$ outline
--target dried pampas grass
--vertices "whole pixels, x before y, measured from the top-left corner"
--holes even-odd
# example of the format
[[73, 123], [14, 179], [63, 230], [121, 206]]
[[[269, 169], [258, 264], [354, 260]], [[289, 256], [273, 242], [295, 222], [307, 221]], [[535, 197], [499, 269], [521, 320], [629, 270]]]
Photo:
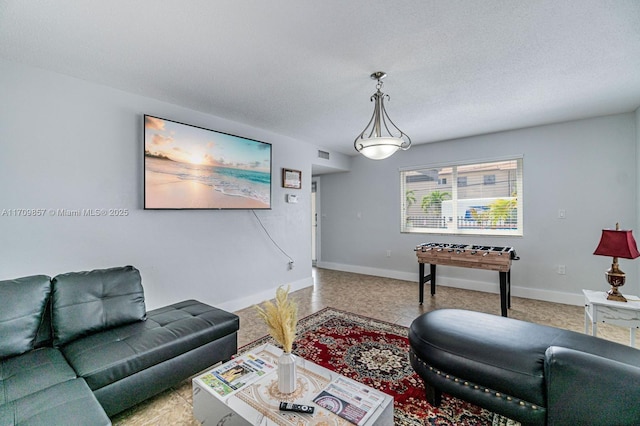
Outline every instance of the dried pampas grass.
[[297, 319], [297, 307], [296, 303], [288, 299], [288, 294], [291, 286], [287, 286], [286, 290], [280, 286], [276, 292], [275, 305], [272, 301], [267, 301], [263, 303], [264, 308], [256, 305], [257, 312], [263, 319], [268, 327], [269, 333], [283, 348], [284, 352], [291, 352], [296, 333]]

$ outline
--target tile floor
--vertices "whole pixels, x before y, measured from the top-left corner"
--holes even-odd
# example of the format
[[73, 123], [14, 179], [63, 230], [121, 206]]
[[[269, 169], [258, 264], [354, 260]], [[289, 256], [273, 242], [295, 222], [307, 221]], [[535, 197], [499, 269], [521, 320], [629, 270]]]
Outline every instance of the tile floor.
[[[409, 326], [414, 318], [427, 311], [443, 308], [459, 308], [500, 315], [500, 295], [439, 286], [435, 297], [430, 297], [428, 288], [425, 288], [425, 302], [421, 307], [418, 303], [418, 283], [323, 269], [314, 269], [314, 286], [294, 292], [290, 295], [298, 304], [300, 318], [327, 307], [331, 307], [402, 325]], [[114, 425], [136, 426], [141, 425], [199, 425], [192, 415], [190, 380], [118, 415], [112, 419]], [[509, 317], [541, 324], [550, 325], [584, 333], [584, 307], [573, 306], [535, 300], [513, 297]], [[239, 347], [251, 342], [267, 333], [266, 327], [256, 313], [254, 307], [235, 312], [240, 316]], [[598, 327], [599, 337], [629, 345], [629, 329], [603, 324]]]

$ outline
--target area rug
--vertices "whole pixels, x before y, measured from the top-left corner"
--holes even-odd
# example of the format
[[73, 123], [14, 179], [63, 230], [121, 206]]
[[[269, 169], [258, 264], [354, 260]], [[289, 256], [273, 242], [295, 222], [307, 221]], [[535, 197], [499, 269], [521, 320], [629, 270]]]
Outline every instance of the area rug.
[[[425, 401], [423, 381], [412, 369], [409, 360], [408, 328], [402, 326], [331, 308], [327, 308], [299, 320], [294, 350], [295, 354], [324, 367], [384, 392], [394, 397], [394, 425], [493, 425], [518, 425], [518, 423], [466, 402], [444, 394], [441, 407], [433, 407]], [[239, 349], [240, 354], [266, 343], [276, 344], [270, 336], [265, 336]]]

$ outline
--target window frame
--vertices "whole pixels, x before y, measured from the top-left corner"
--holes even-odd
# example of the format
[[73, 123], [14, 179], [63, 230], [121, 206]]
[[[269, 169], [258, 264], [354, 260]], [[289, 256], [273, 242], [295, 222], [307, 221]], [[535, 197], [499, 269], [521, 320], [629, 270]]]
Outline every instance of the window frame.
[[[400, 191], [401, 195], [400, 210], [400, 232], [410, 234], [458, 235], [505, 236], [515, 236], [520, 237], [524, 235], [523, 205], [524, 197], [523, 191], [524, 181], [524, 155], [519, 155], [505, 157], [467, 160], [458, 162], [436, 163], [418, 166], [403, 167], [399, 169]], [[455, 218], [452, 225], [448, 225], [444, 228], [412, 226], [408, 226], [407, 215], [407, 202], [406, 173], [411, 172], [447, 168], [452, 168], [451, 181], [451, 199], [453, 203], [454, 218], [461, 216], [458, 212], [458, 175], [457, 171], [458, 167], [488, 163], [508, 162], [506, 161], [516, 161], [515, 177], [516, 197], [516, 209], [517, 227], [513, 229], [479, 228], [459, 228]], [[440, 178], [438, 178], [438, 187], [439, 185]], [[446, 222], [451, 223], [451, 219]], [[420, 203], [417, 199], [415, 202]]]

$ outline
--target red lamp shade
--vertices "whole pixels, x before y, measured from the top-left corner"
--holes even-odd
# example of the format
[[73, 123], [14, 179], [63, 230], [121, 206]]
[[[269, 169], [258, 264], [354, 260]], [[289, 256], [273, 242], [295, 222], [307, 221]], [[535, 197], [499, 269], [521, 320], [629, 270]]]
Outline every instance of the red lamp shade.
[[632, 234], [632, 230], [617, 230], [603, 229], [601, 239], [598, 246], [593, 254], [614, 257], [633, 259], [640, 257], [640, 253], [637, 248], [636, 242]]

